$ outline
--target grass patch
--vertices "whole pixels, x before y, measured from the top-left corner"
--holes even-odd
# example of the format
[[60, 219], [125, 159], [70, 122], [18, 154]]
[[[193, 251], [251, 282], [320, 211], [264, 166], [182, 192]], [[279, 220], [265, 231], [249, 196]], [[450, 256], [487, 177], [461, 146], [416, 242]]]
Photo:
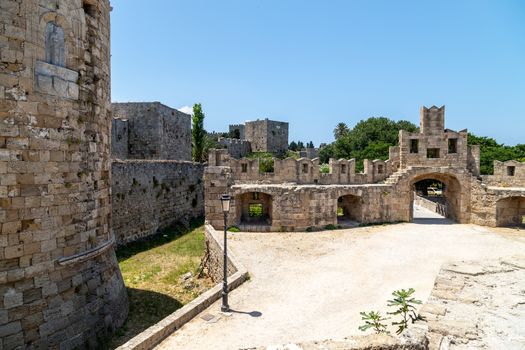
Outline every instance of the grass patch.
[[[211, 287], [213, 283], [210, 278], [197, 279], [198, 269], [205, 252], [205, 242], [203, 220], [198, 220], [191, 223], [188, 229], [178, 226], [167, 229], [155, 236], [143, 241], [130, 244], [117, 250], [117, 257], [129, 297], [130, 309], [129, 315], [123, 327], [117, 331], [111, 342], [111, 349], [121, 345], [133, 337], [183, 306]], [[182, 277], [190, 271], [194, 277], [184, 280]]]

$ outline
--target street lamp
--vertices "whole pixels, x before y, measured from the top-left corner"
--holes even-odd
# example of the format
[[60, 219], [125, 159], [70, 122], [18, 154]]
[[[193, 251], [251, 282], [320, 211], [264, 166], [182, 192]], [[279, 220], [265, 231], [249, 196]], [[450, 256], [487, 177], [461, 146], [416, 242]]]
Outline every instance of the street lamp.
[[221, 312], [229, 312], [230, 310], [228, 303], [228, 297], [227, 274], [227, 216], [230, 210], [231, 196], [227, 194], [223, 194], [220, 199], [221, 201], [222, 209], [224, 216], [224, 250], [223, 273], [223, 284], [222, 297], [222, 301]]

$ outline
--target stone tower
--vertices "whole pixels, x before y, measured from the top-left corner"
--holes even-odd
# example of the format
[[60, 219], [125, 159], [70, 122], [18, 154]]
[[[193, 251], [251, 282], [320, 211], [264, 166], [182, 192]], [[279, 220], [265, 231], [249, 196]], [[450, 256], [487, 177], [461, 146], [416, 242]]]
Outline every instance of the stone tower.
[[0, 329], [0, 348], [63, 349], [94, 347], [123, 322], [127, 314], [127, 296], [113, 248], [114, 239], [110, 227], [110, 139], [111, 117], [110, 90], [110, 0], [0, 0]]
[[424, 106], [420, 108], [420, 128], [421, 133], [428, 135], [435, 135], [442, 134], [445, 128], [444, 124], [445, 106], [438, 107], [434, 106], [428, 108]]

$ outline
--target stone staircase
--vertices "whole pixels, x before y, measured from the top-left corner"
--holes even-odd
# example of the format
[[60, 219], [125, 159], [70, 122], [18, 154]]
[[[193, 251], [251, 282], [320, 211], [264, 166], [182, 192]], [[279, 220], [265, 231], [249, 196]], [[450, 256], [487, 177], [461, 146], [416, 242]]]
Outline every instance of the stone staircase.
[[407, 167], [407, 168], [400, 170], [394, 173], [387, 178], [384, 182], [384, 184], [392, 185], [397, 184], [398, 181], [403, 177], [409, 173], [412, 169], [412, 167]]

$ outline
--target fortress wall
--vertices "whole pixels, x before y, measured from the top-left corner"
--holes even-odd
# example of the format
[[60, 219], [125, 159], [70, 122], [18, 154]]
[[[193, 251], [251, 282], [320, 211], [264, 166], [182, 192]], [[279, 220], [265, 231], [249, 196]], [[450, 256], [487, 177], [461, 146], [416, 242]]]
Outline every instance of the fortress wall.
[[251, 147], [250, 142], [246, 140], [226, 138], [219, 138], [218, 143], [226, 147], [230, 156], [237, 159], [244, 157], [251, 152]]
[[128, 146], [129, 151], [128, 155], [129, 159], [162, 159], [191, 161], [192, 157], [191, 148], [191, 116], [157, 102], [134, 102], [130, 103], [112, 103], [114, 118], [127, 119], [129, 131]]
[[204, 168], [204, 164], [181, 161], [157, 161], [130, 160], [126, 161], [114, 161], [112, 167], [112, 219], [113, 231], [118, 244], [125, 244], [154, 234], [160, 230], [176, 223], [187, 224], [191, 219], [203, 216], [204, 212], [204, 192], [202, 179]]
[[126, 293], [113, 248], [113, 237], [111, 233], [110, 146], [111, 113], [110, 94], [110, 5], [108, 0], [23, 0], [1, 0], [0, 5], [0, 222], [0, 349], [63, 349], [95, 347], [124, 322], [128, 310]]

